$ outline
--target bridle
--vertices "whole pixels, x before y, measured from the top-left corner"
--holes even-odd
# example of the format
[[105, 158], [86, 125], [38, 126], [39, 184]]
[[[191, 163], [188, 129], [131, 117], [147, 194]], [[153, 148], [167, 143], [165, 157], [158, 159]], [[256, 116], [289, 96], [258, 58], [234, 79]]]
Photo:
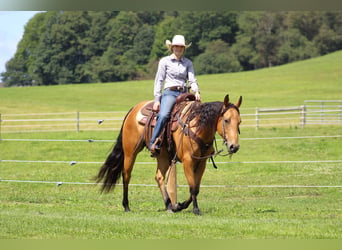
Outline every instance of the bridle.
[[[223, 109], [222, 110], [220, 116], [223, 120], [223, 116], [230, 108], [234, 108], [238, 113], [239, 115], [240, 113], [239, 108], [235, 105], [231, 103], [228, 106]], [[226, 145], [227, 147], [228, 141], [229, 140], [227, 140], [225, 131], [224, 126], [224, 122], [222, 119], [222, 129], [223, 137], [222, 135], [223, 139], [223, 145]], [[227, 153], [229, 154], [222, 155], [220, 156], [224, 156], [231, 155], [231, 153]], [[240, 135], [240, 129], [238, 126], [238, 132]], [[222, 149], [221, 152], [223, 151]]]
[[[223, 149], [219, 150], [217, 149], [217, 145], [215, 135], [212, 141], [208, 143], [204, 142], [197, 134], [190, 129], [190, 121], [187, 119], [184, 123], [182, 120], [180, 116], [176, 114], [176, 117], [180, 126], [182, 131], [181, 136], [189, 136], [192, 140], [196, 142], [201, 150], [201, 156], [196, 156], [193, 154], [191, 154], [192, 158], [200, 160], [210, 158], [213, 164], [214, 168], [217, 168], [214, 162], [214, 161], [213, 157], [218, 155], [223, 156], [231, 155], [232, 153], [227, 152], [229, 153], [223, 155], [221, 154], [224, 150]], [[221, 116], [223, 120], [223, 116], [229, 109], [233, 108], [236, 109], [239, 114], [240, 114], [240, 112], [237, 106], [233, 104], [230, 103], [227, 107], [223, 107], [217, 119], [217, 123]], [[222, 120], [223, 144], [223, 145], [227, 145], [228, 141], [226, 137], [224, 126], [224, 121]], [[215, 143], [215, 147], [216, 149], [212, 153], [205, 155], [204, 154], [213, 144], [214, 143]], [[177, 153], [176, 152], [174, 159], [175, 160], [177, 156], [176, 157]], [[240, 135], [240, 130], [238, 127], [238, 131]], [[191, 145], [192, 151], [194, 151], [193, 147]]]

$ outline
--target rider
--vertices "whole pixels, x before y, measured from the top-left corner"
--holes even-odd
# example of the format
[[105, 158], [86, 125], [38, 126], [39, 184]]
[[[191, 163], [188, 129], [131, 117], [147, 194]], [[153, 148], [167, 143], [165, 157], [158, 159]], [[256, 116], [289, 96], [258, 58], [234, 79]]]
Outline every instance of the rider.
[[157, 138], [169, 119], [172, 108], [176, 101], [177, 96], [183, 93], [187, 92], [186, 82], [188, 81], [191, 88], [195, 95], [197, 101], [201, 100], [199, 88], [195, 76], [192, 62], [183, 56], [186, 48], [187, 48], [192, 44], [185, 45], [185, 40], [183, 35], [175, 35], [171, 42], [167, 39], [165, 43], [168, 49], [172, 54], [161, 59], [158, 65], [158, 70], [156, 74], [154, 85], [154, 101], [153, 110], [157, 112], [159, 111], [157, 118], [157, 122], [154, 129], [149, 147], [149, 148], [153, 156], [159, 149], [160, 142]]

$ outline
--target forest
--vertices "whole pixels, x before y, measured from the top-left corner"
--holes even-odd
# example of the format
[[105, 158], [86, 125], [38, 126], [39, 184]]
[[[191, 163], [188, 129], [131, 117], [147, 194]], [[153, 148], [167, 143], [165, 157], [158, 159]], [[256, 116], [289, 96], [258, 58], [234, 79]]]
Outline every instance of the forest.
[[192, 43], [185, 53], [186, 58], [192, 59], [196, 75], [245, 71], [280, 65], [323, 55], [342, 49], [342, 11], [150, 11], [49, 11], [36, 14], [26, 25], [24, 34], [17, 47], [16, 53], [6, 64], [6, 71], [0, 74], [5, 86], [29, 86], [80, 83], [97, 83], [149, 79], [153, 79], [156, 71], [159, 59], [169, 53], [165, 45], [165, 39], [171, 40], [176, 33], [184, 35], [187, 43]]

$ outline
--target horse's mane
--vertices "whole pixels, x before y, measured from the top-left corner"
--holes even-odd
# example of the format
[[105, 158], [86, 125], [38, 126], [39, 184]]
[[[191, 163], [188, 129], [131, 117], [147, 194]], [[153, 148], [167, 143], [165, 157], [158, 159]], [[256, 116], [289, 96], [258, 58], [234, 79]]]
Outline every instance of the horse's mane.
[[190, 121], [197, 117], [198, 117], [197, 121], [195, 125], [197, 127], [197, 131], [200, 131], [206, 127], [213, 127], [217, 125], [215, 124], [214, 124], [217, 120], [220, 114], [220, 112], [223, 106], [223, 102], [215, 101], [217, 102], [209, 102], [205, 103], [195, 102], [192, 108], [188, 117], [188, 121]]

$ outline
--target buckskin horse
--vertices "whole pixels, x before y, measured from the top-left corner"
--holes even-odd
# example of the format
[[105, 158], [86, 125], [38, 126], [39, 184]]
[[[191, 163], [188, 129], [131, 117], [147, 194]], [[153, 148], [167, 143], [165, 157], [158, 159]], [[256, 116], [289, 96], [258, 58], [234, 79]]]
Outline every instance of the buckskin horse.
[[[239, 126], [241, 122], [239, 108], [242, 102], [241, 96], [235, 104], [229, 102], [229, 96], [226, 95], [223, 102], [211, 102], [203, 103], [195, 101], [184, 101], [180, 110], [175, 116], [175, 127], [171, 135], [172, 143], [163, 143], [157, 157], [157, 169], [155, 177], [163, 198], [166, 210], [176, 212], [188, 208], [192, 201], [193, 205], [193, 213], [200, 214], [197, 199], [199, 192], [201, 180], [206, 167], [207, 159], [214, 155], [214, 143], [216, 131], [222, 137], [229, 154], [233, 154], [237, 152], [239, 148], [238, 140], [239, 136]], [[119, 134], [115, 146], [100, 169], [96, 177], [98, 183], [103, 181], [102, 190], [108, 192], [113, 188], [119, 180], [121, 175], [123, 179], [123, 199], [122, 204], [126, 212], [130, 210], [128, 196], [128, 190], [132, 169], [138, 153], [142, 151], [147, 144], [146, 133], [146, 128], [138, 122], [141, 117], [141, 111], [150, 101], [143, 101], [135, 106], [126, 114]], [[172, 204], [166, 186], [166, 174], [171, 165], [171, 160], [176, 160], [182, 163], [184, 171], [189, 187], [190, 195], [189, 199], [181, 203]], [[169, 145], [173, 144], [173, 150], [170, 151]]]

